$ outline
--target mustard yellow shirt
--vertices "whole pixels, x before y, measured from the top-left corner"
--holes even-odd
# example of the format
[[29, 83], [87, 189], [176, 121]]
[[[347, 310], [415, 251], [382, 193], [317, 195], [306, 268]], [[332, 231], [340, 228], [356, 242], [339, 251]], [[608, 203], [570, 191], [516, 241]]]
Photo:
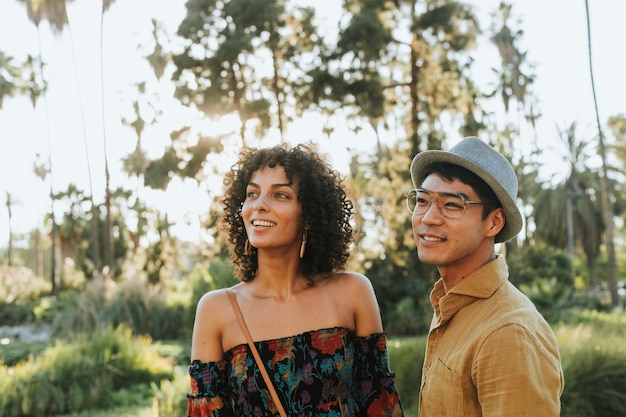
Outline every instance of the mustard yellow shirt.
[[508, 268], [503, 257], [499, 257], [468, 276], [445, 295], [441, 278], [435, 285], [430, 297], [434, 313], [428, 337], [420, 391], [419, 417], [523, 417], [560, 416], [560, 398], [563, 391], [564, 381], [557, 341], [551, 328], [529, 299], [508, 281]]

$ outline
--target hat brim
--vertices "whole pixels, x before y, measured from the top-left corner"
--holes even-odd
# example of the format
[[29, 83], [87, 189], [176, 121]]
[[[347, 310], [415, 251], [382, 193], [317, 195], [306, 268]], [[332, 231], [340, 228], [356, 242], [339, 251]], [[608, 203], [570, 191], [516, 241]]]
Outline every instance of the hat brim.
[[410, 168], [412, 181], [415, 187], [420, 187], [425, 178], [426, 173], [431, 165], [442, 163], [448, 163], [460, 166], [472, 172], [482, 179], [493, 191], [502, 205], [505, 215], [505, 225], [495, 239], [495, 243], [505, 242], [516, 236], [521, 230], [523, 224], [521, 214], [515, 202], [504, 187], [488, 172], [479, 165], [463, 157], [450, 152], [439, 150], [431, 150], [421, 152], [414, 157]]

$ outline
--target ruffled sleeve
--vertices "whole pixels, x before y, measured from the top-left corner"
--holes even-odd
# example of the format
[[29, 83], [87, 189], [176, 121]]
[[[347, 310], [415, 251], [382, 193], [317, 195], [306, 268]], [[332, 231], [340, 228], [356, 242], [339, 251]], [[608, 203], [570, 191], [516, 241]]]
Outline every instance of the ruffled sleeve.
[[198, 360], [194, 360], [189, 367], [189, 373], [191, 381], [191, 392], [187, 394], [188, 402], [187, 417], [233, 417], [233, 412], [232, 407], [227, 395], [227, 385], [226, 362], [222, 361], [216, 362], [208, 362], [202, 363]]
[[357, 337], [354, 366], [354, 375], [356, 392], [355, 396], [360, 405], [360, 416], [377, 417], [403, 417], [403, 411], [399, 395], [394, 380], [395, 373], [390, 371], [388, 355], [386, 344], [386, 334], [382, 333], [363, 337]]

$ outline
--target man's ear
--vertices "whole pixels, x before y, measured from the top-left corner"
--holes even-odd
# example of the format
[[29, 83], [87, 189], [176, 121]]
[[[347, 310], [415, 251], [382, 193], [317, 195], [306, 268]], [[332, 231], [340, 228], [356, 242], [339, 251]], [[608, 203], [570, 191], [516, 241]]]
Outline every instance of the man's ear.
[[486, 220], [486, 237], [493, 237], [497, 236], [504, 227], [506, 221], [504, 212], [502, 208], [497, 208], [491, 212], [488, 216]]

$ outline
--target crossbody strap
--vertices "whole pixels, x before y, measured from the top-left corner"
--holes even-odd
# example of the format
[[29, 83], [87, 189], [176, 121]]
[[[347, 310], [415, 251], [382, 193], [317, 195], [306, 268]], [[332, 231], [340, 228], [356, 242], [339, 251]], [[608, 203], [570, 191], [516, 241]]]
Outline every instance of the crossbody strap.
[[235, 296], [232, 292], [227, 289], [224, 289], [228, 295], [240, 326], [247, 340], [248, 345], [253, 355], [259, 369], [267, 386], [281, 417], [287, 417], [285, 410], [280, 400], [273, 384], [254, 344], [251, 336], [245, 322]]

